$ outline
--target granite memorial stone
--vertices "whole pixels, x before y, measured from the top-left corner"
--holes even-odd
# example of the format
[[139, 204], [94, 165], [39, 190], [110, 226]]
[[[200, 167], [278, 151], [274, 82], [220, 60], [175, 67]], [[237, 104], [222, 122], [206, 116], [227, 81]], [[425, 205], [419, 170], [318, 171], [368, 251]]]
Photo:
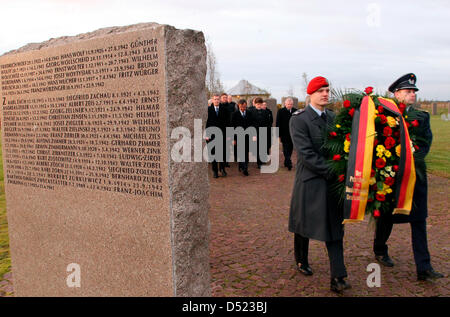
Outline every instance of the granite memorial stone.
[[206, 162], [175, 163], [170, 156], [172, 146], [177, 140], [170, 139], [173, 128], [184, 126], [193, 131], [194, 119], [206, 120], [204, 108], [198, 106], [206, 103], [205, 77], [206, 71], [206, 52], [203, 33], [191, 30], [179, 30], [167, 25], [147, 23], [121, 27], [112, 27], [72, 37], [63, 37], [36, 44], [30, 44], [0, 57], [0, 100], [2, 104], [2, 139], [5, 185], [15, 296], [210, 296], [210, 283], [208, 237], [208, 205], [209, 185]]

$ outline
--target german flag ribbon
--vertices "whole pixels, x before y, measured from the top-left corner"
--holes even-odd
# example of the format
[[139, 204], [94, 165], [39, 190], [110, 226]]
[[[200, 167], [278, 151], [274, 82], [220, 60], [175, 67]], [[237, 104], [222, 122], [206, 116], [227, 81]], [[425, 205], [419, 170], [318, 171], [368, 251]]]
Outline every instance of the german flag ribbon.
[[344, 219], [343, 223], [356, 222], [363, 221], [367, 202], [369, 190], [369, 182], [372, 168], [373, 148], [375, 133], [375, 106], [373, 101], [369, 96], [365, 96], [363, 99], [359, 108], [355, 108], [352, 124], [351, 140], [346, 177], [346, 181], [344, 207]]
[[379, 97], [378, 99], [382, 106], [393, 113], [399, 119], [400, 131], [400, 146], [401, 144], [399, 169], [396, 176], [396, 185], [395, 194], [396, 206], [394, 209], [393, 214], [402, 214], [409, 215], [412, 207], [412, 203], [415, 183], [416, 181], [416, 174], [412, 146], [407, 126], [405, 121], [395, 102], [391, 99], [383, 98]]
[[[343, 223], [358, 222], [364, 219], [365, 211], [368, 197], [370, 176], [372, 168], [374, 139], [376, 134], [375, 129], [375, 104], [370, 96], [365, 96], [362, 101], [360, 107], [356, 108], [353, 116], [351, 138], [346, 179], [344, 207], [344, 219]], [[397, 106], [393, 100], [379, 97], [378, 99], [382, 107], [390, 111], [399, 119], [400, 131], [400, 143], [401, 147], [399, 169], [397, 173], [395, 193], [396, 205], [393, 212], [395, 214], [409, 214], [412, 206], [412, 198], [416, 179], [412, 146], [405, 121]]]

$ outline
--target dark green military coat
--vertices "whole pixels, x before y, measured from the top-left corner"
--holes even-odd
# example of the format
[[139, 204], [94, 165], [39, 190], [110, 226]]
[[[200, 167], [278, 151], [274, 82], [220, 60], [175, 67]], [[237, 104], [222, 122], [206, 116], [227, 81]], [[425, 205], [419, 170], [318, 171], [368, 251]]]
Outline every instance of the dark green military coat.
[[[342, 211], [337, 209], [337, 202], [333, 201], [328, 191], [329, 167], [324, 156], [321, 153], [321, 147], [323, 143], [323, 131], [326, 127], [326, 123], [309, 105], [303, 110], [296, 111], [292, 116], [289, 125], [294, 148], [297, 152], [297, 158], [296, 175], [292, 195], [289, 219], [289, 231], [295, 233], [299, 234], [305, 237], [322, 241], [331, 241], [343, 239]], [[327, 109], [326, 112], [328, 122], [333, 122], [335, 115], [332, 111]]]

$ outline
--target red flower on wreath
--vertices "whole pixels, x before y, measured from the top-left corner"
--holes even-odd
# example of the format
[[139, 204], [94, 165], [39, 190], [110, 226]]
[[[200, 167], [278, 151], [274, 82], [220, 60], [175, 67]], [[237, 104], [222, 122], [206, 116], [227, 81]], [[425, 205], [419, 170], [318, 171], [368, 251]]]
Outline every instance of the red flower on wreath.
[[403, 114], [406, 108], [406, 105], [402, 103], [399, 103], [398, 107], [401, 113]]
[[384, 182], [386, 185], [391, 186], [395, 183], [395, 178], [391, 177], [386, 177], [385, 181]]
[[414, 145], [414, 148], [416, 151], [419, 150], [419, 146], [418, 145]]
[[378, 158], [375, 163], [376, 167], [379, 169], [383, 168], [386, 164], [385, 160], [381, 158]]
[[375, 218], [379, 218], [380, 216], [380, 211], [377, 209], [375, 209], [373, 213], [373, 215]]
[[371, 175], [369, 176], [374, 177], [375, 175], [375, 170], [373, 169], [371, 169]]
[[350, 135], [351, 136], [350, 132], [349, 134], [348, 132], [345, 136], [345, 139], [348, 141], [352, 140], [351, 139]]
[[396, 131], [392, 134], [397, 138], [401, 137], [400, 136], [400, 131]]
[[387, 119], [385, 115], [379, 115], [380, 121], [381, 124], [385, 124], [387, 123]]
[[349, 110], [349, 114], [352, 118], [353, 117], [355, 110], [354, 108], [353, 108]]
[[392, 134], [392, 129], [388, 126], [386, 126], [383, 130], [383, 135], [387, 137], [387, 136], [391, 136]]
[[373, 87], [369, 87], [371, 86], [367, 87], [366, 87], [364, 92], [367, 94], [371, 94], [373, 91]]
[[345, 176], [346, 175], [342, 174], [341, 175], [340, 174], [338, 178], [339, 182], [343, 182], [345, 180]]
[[351, 102], [349, 100], [345, 100], [343, 103], [343, 105], [346, 109], [347, 108], [351, 106]]
[[381, 201], [385, 201], [385, 195], [381, 194], [376, 194], [375, 196], [376, 200]]
[[337, 154], [336, 153], [333, 157], [334, 162], [335, 161], [339, 161], [341, 159], [341, 155]]
[[378, 144], [378, 139], [375, 139], [374, 142], [374, 146], [377, 146]]
[[378, 110], [378, 113], [383, 113], [384, 112], [384, 108], [381, 106], [379, 106], [377, 110]]
[[329, 134], [331, 138], [333, 138], [337, 136], [337, 133], [335, 131], [331, 131], [333, 132], [329, 132], [331, 133]]
[[394, 165], [393, 168], [394, 171], [397, 172], [399, 168], [399, 166], [398, 165]]
[[384, 143], [384, 144], [386, 148], [386, 149], [390, 149], [395, 146], [396, 143], [394, 138], [390, 137], [387, 137]]
[[414, 127], [418, 127], [419, 125], [419, 124], [418, 120], [413, 120], [411, 123], [412, 126]]

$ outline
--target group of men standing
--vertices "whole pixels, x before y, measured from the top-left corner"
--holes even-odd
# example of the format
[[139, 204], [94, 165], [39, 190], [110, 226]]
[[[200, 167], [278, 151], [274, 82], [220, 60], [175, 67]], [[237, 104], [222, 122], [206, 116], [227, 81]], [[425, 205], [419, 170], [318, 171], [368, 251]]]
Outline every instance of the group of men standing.
[[[213, 157], [212, 163], [213, 177], [218, 179], [220, 171], [222, 176], [227, 176], [226, 167], [230, 167], [228, 163], [231, 159], [228, 155], [231, 151], [231, 147], [234, 146], [234, 160], [239, 162], [239, 170], [244, 176], [249, 176], [248, 170], [249, 154], [252, 142], [254, 142], [256, 151], [253, 152], [257, 159], [257, 165], [259, 169], [263, 163], [268, 162], [268, 157], [271, 146], [271, 129], [273, 122], [273, 115], [271, 110], [267, 108], [266, 104], [262, 98], [258, 97], [253, 99], [253, 105], [247, 108], [247, 101], [244, 99], [239, 100], [237, 105], [232, 100], [231, 96], [224, 93], [220, 95], [214, 95], [208, 108], [208, 116], [206, 124], [206, 141], [208, 144], [212, 141], [219, 135], [222, 139], [220, 151], [217, 151], [217, 144], [211, 147], [210, 152]], [[249, 134], [245, 134], [243, 141], [245, 144], [240, 147], [245, 151], [239, 151], [238, 142], [241, 142], [236, 134], [227, 137], [226, 132], [227, 127], [235, 128], [241, 128], [245, 130], [250, 127], [255, 127], [255, 134], [251, 139]], [[263, 143], [266, 149], [260, 148], [261, 144], [259, 140], [263, 132], [267, 142]], [[217, 127], [221, 132], [220, 134], [211, 132], [208, 128]]]
[[[308, 259], [309, 240], [313, 239], [325, 242], [329, 257], [331, 278], [330, 290], [340, 293], [352, 286], [345, 280], [347, 274], [344, 258], [343, 238], [344, 234], [343, 211], [338, 208], [338, 204], [330, 194], [329, 189], [336, 177], [332, 172], [325, 156], [322, 151], [324, 129], [333, 123], [335, 115], [333, 111], [326, 108], [329, 103], [330, 87], [326, 78], [320, 76], [311, 80], [307, 87], [309, 103], [301, 110], [294, 109], [292, 98], [286, 98], [284, 107], [277, 111], [276, 125], [279, 129], [280, 140], [283, 144], [284, 166], [292, 170], [291, 154], [295, 148], [297, 156], [296, 172], [291, 201], [288, 229], [294, 234], [294, 255], [298, 271], [307, 276], [314, 274]], [[411, 223], [412, 245], [418, 280], [428, 281], [444, 276], [432, 268], [428, 249], [426, 228], [427, 206], [427, 182], [426, 175], [418, 177], [415, 185], [412, 210], [409, 217], [397, 218], [387, 214], [377, 219], [373, 248], [376, 260], [385, 266], [391, 267], [395, 264], [388, 254], [387, 242], [395, 222], [407, 222]], [[253, 102], [255, 106], [247, 108], [247, 101], [239, 100], [237, 108], [224, 93], [222, 96], [215, 95], [208, 109], [208, 118], [206, 127], [218, 127], [223, 133], [224, 154], [230, 140], [226, 140], [226, 127], [240, 127], [244, 130], [250, 127], [261, 128], [271, 128], [273, 120], [270, 110], [266, 109], [261, 98], [255, 98]], [[423, 158], [428, 153], [432, 139], [429, 114], [413, 108], [418, 89], [415, 85], [416, 77], [411, 73], [398, 78], [389, 88], [398, 101], [407, 105], [407, 114], [413, 114], [418, 118], [420, 129], [419, 139], [424, 140], [419, 146]], [[246, 135], [245, 158], [238, 157], [240, 171], [248, 177], [248, 155], [250, 143], [260, 137], [258, 133], [252, 140]], [[220, 162], [212, 161], [214, 177], [218, 177], [219, 169], [225, 177], [226, 157]], [[256, 160], [259, 168], [262, 164], [261, 155], [259, 147]], [[206, 141], [210, 142], [215, 136], [207, 136]], [[235, 146], [236, 156], [236, 136], [231, 141]], [[270, 138], [266, 148], [270, 149]], [[422, 161], [415, 164], [426, 164]]]
[[[344, 229], [342, 222], [343, 218], [343, 211], [338, 208], [338, 204], [329, 193], [329, 188], [336, 176], [332, 173], [322, 150], [323, 141], [322, 134], [327, 125], [333, 123], [335, 115], [332, 111], [326, 108], [330, 91], [328, 82], [326, 78], [320, 76], [311, 80], [308, 85], [307, 92], [310, 98], [310, 103], [303, 109], [297, 111], [293, 114], [289, 124], [294, 147], [297, 152], [296, 176], [292, 195], [289, 219], [289, 231], [294, 233], [294, 254], [298, 271], [307, 276], [312, 275], [313, 271], [308, 260], [309, 238], [325, 242], [327, 248], [330, 264], [331, 277], [330, 290], [340, 293], [352, 286], [345, 280], [347, 274], [344, 259], [343, 241]], [[385, 266], [391, 267], [395, 264], [388, 254], [387, 241], [392, 230], [394, 222], [407, 222], [411, 223], [412, 245], [418, 280], [429, 281], [444, 276], [432, 268], [427, 243], [426, 225], [427, 209], [427, 189], [426, 174], [417, 179], [414, 190], [413, 205], [410, 215], [399, 220], [387, 213], [377, 220], [373, 248], [376, 260]], [[389, 87], [389, 91], [393, 93], [398, 102], [406, 104], [408, 115], [414, 112], [418, 118], [420, 129], [420, 139], [424, 140], [419, 146], [423, 157], [428, 153], [432, 139], [429, 114], [413, 108], [416, 98], [416, 78], [414, 74], [410, 73], [399, 78]]]

